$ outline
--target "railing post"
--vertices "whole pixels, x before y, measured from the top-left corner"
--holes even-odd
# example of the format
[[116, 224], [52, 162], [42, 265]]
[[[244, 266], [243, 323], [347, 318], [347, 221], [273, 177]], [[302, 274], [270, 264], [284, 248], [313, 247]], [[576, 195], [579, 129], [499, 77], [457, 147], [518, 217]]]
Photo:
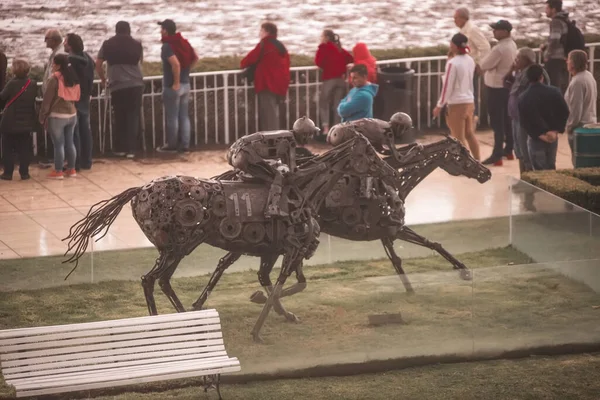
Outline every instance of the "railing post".
[[223, 74], [224, 84], [224, 126], [225, 140], [225, 144], [230, 144], [229, 119], [229, 109], [228, 86], [228, 73]]

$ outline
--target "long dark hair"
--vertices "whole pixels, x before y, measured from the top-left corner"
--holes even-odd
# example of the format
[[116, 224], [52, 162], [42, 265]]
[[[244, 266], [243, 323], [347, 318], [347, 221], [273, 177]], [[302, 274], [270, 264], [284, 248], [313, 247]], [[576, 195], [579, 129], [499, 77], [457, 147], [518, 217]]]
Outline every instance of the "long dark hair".
[[71, 87], [79, 83], [76, 74], [74, 70], [69, 63], [68, 55], [64, 54], [58, 54], [53, 58], [53, 63], [59, 66], [59, 71], [62, 75], [64, 80], [65, 86]]
[[327, 38], [327, 40], [335, 44], [338, 48], [342, 47], [340, 40], [339, 35], [335, 34], [333, 30], [327, 29], [323, 31], [323, 35]]

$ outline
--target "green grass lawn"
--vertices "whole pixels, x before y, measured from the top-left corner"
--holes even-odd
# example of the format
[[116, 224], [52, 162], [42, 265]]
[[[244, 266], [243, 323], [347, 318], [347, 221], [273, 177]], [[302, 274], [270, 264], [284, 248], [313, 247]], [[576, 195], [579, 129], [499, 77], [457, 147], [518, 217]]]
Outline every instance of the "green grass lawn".
[[[535, 265], [527, 265], [531, 260], [525, 255], [509, 247], [458, 255], [461, 260], [474, 267], [474, 281], [461, 281], [440, 256], [406, 260], [405, 267], [416, 291], [415, 295], [407, 295], [397, 276], [390, 275], [391, 267], [388, 260], [350, 261], [305, 268], [309, 286], [304, 292], [283, 300], [286, 307], [300, 317], [300, 323], [288, 323], [272, 313], [263, 330], [264, 345], [252, 342], [250, 332], [261, 307], [247, 300], [258, 287], [255, 271], [225, 274], [206, 305], [220, 311], [227, 352], [241, 359], [242, 373], [272, 373], [321, 365], [426, 355], [469, 354], [475, 351], [511, 350], [523, 347], [575, 342], [592, 342], [600, 340], [600, 311], [593, 307], [600, 304], [600, 295], [552, 270]], [[82, 284], [36, 290], [0, 293], [0, 329], [84, 322], [146, 315], [147, 311], [141, 285], [132, 281], [108, 281], [95, 284]], [[173, 286], [187, 307], [197, 298], [208, 276], [173, 279]], [[374, 327], [368, 324], [369, 314], [401, 313], [406, 324]], [[170, 304], [157, 287], [156, 297], [160, 314], [174, 312]]]

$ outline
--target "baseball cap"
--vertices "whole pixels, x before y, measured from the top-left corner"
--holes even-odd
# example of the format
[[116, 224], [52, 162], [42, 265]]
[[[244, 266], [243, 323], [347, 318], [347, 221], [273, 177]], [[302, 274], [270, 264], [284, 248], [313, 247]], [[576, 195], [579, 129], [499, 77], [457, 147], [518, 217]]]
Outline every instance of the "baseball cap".
[[160, 22], [158, 22], [158, 26], [159, 25], [167, 31], [167, 32], [174, 33], [176, 32], [176, 25], [174, 21], [170, 19], [165, 19], [164, 21]]
[[506, 20], [500, 20], [496, 22], [489, 25], [492, 29], [497, 30], [504, 30], [509, 32], [512, 30], [512, 26], [510, 22]]

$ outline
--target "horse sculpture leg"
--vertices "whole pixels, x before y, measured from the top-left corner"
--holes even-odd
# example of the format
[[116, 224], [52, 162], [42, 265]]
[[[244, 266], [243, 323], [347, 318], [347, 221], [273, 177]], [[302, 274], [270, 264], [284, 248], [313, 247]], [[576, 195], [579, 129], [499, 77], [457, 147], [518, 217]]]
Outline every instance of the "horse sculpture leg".
[[177, 312], [185, 312], [185, 309], [177, 296], [170, 283], [170, 280], [175, 271], [183, 257], [183, 256], [171, 254], [169, 256], [169, 261], [166, 269], [160, 274], [159, 281], [159, 285], [164, 293], [173, 305]]
[[[284, 257], [280, 274], [276, 283], [272, 290], [270, 290], [269, 296], [258, 318], [252, 331], [253, 339], [257, 342], [262, 342], [260, 335], [260, 331], [271, 309], [275, 303], [276, 298], [278, 300], [285, 282], [295, 268], [302, 260], [302, 256], [295, 251], [294, 250], [293, 255], [287, 253]], [[288, 320], [292, 317], [295, 321], [296, 319], [295, 315], [286, 311], [283, 309]]]
[[404, 271], [402, 267], [402, 261], [400, 257], [396, 253], [393, 246], [393, 241], [389, 238], [382, 238], [381, 241], [386, 251], [386, 253], [391, 261], [404, 286], [408, 294], [413, 294], [414, 290]]
[[[282, 290], [279, 298], [287, 297], [298, 293], [303, 291], [307, 286], [306, 278], [303, 273], [303, 265], [301, 262], [296, 269], [296, 273], [297, 283], [289, 287]], [[251, 297], [251, 301], [258, 304], [265, 304], [267, 299], [263, 291], [256, 291]]]
[[442, 247], [440, 243], [433, 242], [418, 234], [409, 228], [404, 226], [402, 230], [399, 230], [396, 236], [397, 239], [422, 246], [434, 250], [452, 264], [454, 269], [459, 270], [461, 279], [466, 280], [471, 280], [472, 276], [470, 271], [463, 263], [458, 260]]
[[216, 269], [213, 273], [207, 285], [197, 300], [193, 304], [192, 306], [194, 310], [201, 310], [205, 302], [212, 291], [217, 284], [225, 270], [234, 263], [241, 257], [242, 253], [228, 252], [224, 257], [220, 259], [218, 265]]
[[145, 275], [141, 279], [145, 297], [150, 315], [156, 315], [158, 314], [154, 297], [154, 286], [156, 279], [157, 275], [160, 275], [162, 270], [163, 271], [166, 269], [169, 258], [169, 252], [159, 251], [159, 256], [156, 261], [154, 267]]
[[[278, 255], [261, 256], [261, 263], [258, 275], [259, 282], [265, 289], [268, 295], [272, 294], [273, 288], [270, 278], [270, 274], [278, 258]], [[281, 303], [280, 299], [281, 295], [273, 299], [273, 307], [277, 314], [284, 316], [289, 321], [293, 322], [297, 321], [297, 317], [292, 313], [287, 312]], [[263, 291], [256, 291], [250, 298], [251, 301], [258, 304], [266, 304], [267, 298]]]

